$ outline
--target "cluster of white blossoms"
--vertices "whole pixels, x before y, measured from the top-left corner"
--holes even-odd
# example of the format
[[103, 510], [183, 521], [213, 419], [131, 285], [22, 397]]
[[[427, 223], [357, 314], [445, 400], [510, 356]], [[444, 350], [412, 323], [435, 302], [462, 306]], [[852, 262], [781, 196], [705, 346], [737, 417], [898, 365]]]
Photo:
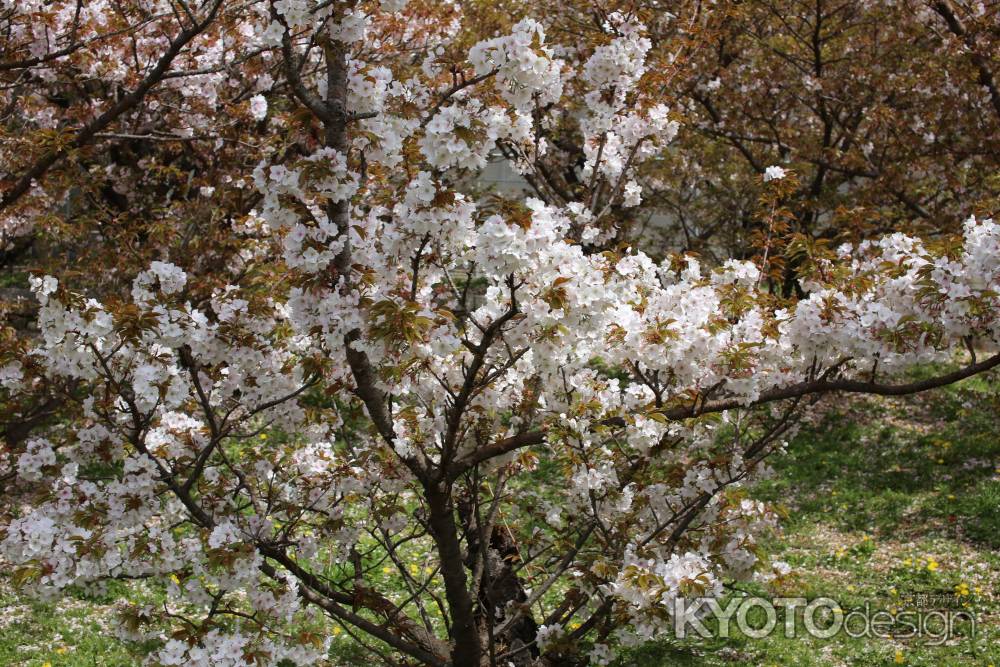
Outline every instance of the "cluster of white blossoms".
[[327, 646], [310, 648], [303, 646], [290, 646], [269, 641], [257, 645], [250, 632], [245, 636], [238, 633], [223, 633], [216, 629], [211, 631], [196, 646], [176, 639], [168, 639], [163, 648], [150, 657], [159, 664], [166, 666], [219, 667], [241, 667], [248, 664], [254, 659], [266, 659], [269, 664], [277, 664], [283, 661], [298, 665], [311, 664], [323, 659], [330, 641], [325, 642]]
[[534, 101], [542, 105], [554, 103], [562, 97], [563, 89], [561, 74], [563, 63], [554, 57], [552, 49], [545, 45], [545, 32], [543, 26], [533, 19], [526, 18], [514, 25], [510, 35], [480, 42], [469, 51], [469, 60], [480, 77], [496, 69], [494, 84], [506, 101], [519, 110], [526, 111]]
[[268, 108], [268, 104], [266, 99], [263, 95], [259, 94], [253, 96], [250, 100], [250, 106], [251, 114], [255, 120], [260, 121], [266, 119]]
[[[538, 105], [551, 105], [563, 97], [563, 61], [555, 57], [552, 49], [545, 45], [545, 31], [541, 24], [531, 19], [524, 19], [513, 26], [511, 34], [480, 42], [470, 49], [468, 58], [478, 79], [489, 79], [506, 105], [485, 104], [471, 93], [466, 81], [453, 88], [449, 104], [436, 106], [424, 126], [424, 133], [420, 140], [420, 147], [428, 163], [439, 171], [455, 168], [476, 172], [484, 168], [500, 142], [518, 149], [527, 158], [545, 152], [546, 140], [533, 141], [532, 112]], [[527, 168], [523, 160], [514, 162], [515, 169]], [[425, 94], [414, 84], [412, 95]]]
[[676, 135], [679, 125], [671, 116], [667, 106], [644, 94], [637, 94], [637, 86], [647, 69], [646, 58], [651, 46], [649, 39], [643, 35], [644, 26], [615, 13], [606, 28], [613, 36], [608, 44], [597, 48], [584, 64], [582, 78], [591, 88], [586, 97], [586, 112], [580, 124], [586, 138], [584, 149], [586, 160], [580, 175], [587, 180], [593, 178], [596, 172], [613, 184], [613, 192], [618, 193], [622, 207], [634, 207], [641, 203], [642, 187], [634, 177], [636, 167], [661, 151]]
[[[263, 162], [254, 172], [254, 183], [264, 197], [260, 211], [255, 213], [273, 230], [287, 229], [288, 233], [283, 236], [285, 261], [289, 266], [315, 272], [329, 263], [339, 251], [343, 240], [337, 240], [338, 232], [336, 223], [329, 218], [324, 204], [348, 200], [358, 190], [358, 175], [348, 170], [345, 155], [329, 148], [321, 148], [291, 168], [281, 165], [271, 165], [266, 171]], [[289, 206], [290, 200], [309, 209], [312, 224], [302, 224]], [[309, 172], [309, 179], [303, 179], [303, 172]]]
[[[477, 481], [495, 473], [516, 489], [504, 516], [533, 519], [535, 545], [562, 547], [584, 532], [607, 541], [568, 560], [567, 569], [590, 608], [616, 604], [630, 621], [613, 636], [623, 643], [656, 637], [677, 597], [720, 594], [724, 578], [749, 579], [762, 565], [755, 555], [755, 536], [774, 527], [776, 517], [764, 506], [729, 493], [756, 474], [760, 451], [727, 437], [746, 407], [813, 389], [832, 379], [892, 381], [911, 364], [946, 356], [969, 340], [986, 352], [1000, 348], [1000, 227], [991, 220], [967, 220], [961, 241], [942, 253], [901, 234], [842, 250], [837, 261], [821, 260], [802, 285], [809, 295], [782, 306], [760, 285], [757, 265], [734, 260], [709, 270], [692, 258], [657, 260], [635, 249], [592, 252], [574, 233], [600, 216], [589, 201], [478, 201], [449, 169], [480, 170], [499, 141], [533, 143], [536, 127], [528, 102], [557, 102], [563, 95], [563, 67], [545, 44], [541, 24], [525, 20], [509, 35], [473, 46], [469, 58], [480, 75], [496, 70], [494, 88], [480, 97], [471, 86], [442, 101], [439, 83], [397, 82], [389, 69], [351, 64], [348, 99], [366, 113], [350, 152], [321, 147], [301, 159], [262, 161], [252, 175], [260, 200], [251, 216], [280, 240], [290, 280], [264, 297], [238, 285], [218, 286], [207, 301], [187, 297], [194, 280], [175, 264], [158, 260], [133, 281], [132, 302], [121, 308], [70, 292], [53, 277], [34, 278], [41, 336], [28, 355], [48, 379], [64, 381], [85, 397], [75, 419], [57, 432], [30, 440], [17, 460], [18, 475], [39, 489], [38, 500], [7, 527], [0, 552], [34, 587], [49, 594], [109, 577], [155, 576], [171, 583], [168, 609], [251, 609], [255, 623], [207, 633], [196, 643], [161, 638], [160, 664], [235, 665], [248, 661], [308, 663], [326, 647], [295, 641], [297, 624], [317, 622], [306, 602], [325, 600], [338, 618], [368, 629], [366, 616], [351, 616], [351, 605], [364, 605], [395, 625], [409, 619], [362, 579], [360, 552], [375, 539], [425, 540], [425, 497], [473, 470]], [[578, 121], [587, 142], [586, 176], [601, 175], [627, 206], [642, 197], [633, 171], [678, 131], [666, 108], [648, 99], [624, 103], [643, 75], [650, 44], [641, 25], [618, 18], [611, 38], [586, 62], [581, 77], [595, 103]], [[534, 461], [521, 450], [529, 446], [554, 462], [547, 507], [532, 500]], [[283, 0], [274, 6], [290, 25], [306, 26], [313, 3]], [[550, 623], [539, 630], [537, 647], [556, 646], [568, 628]], [[0, 368], [4, 387], [24, 382], [25, 364]], [[335, 28], [346, 43], [365, 21], [354, 17]], [[595, 664], [611, 660], [608, 646], [592, 647]], [[422, 486], [415, 476], [428, 470], [441, 474]], [[399, 170], [408, 140], [418, 149]], [[421, 635], [410, 626], [389, 637]], [[647, 462], [657, 475], [635, 474]], [[282, 443], [258, 439], [277, 431]]]
[[[641, 559], [629, 550], [625, 555], [622, 571], [614, 582], [608, 586], [609, 594], [621, 599], [627, 603], [638, 633], [651, 638], [666, 631], [670, 621], [660, 612], [665, 609], [673, 611], [675, 599], [686, 597], [718, 597], [722, 592], [722, 582], [715, 576], [715, 567], [700, 553], [672, 554], [667, 560]], [[640, 611], [652, 609], [653, 613], [640, 615]], [[650, 586], [649, 578], [655, 582]]]
[[518, 112], [511, 117], [504, 109], [484, 106], [478, 99], [472, 98], [455, 102], [439, 110], [426, 126], [424, 135], [420, 141], [420, 147], [427, 161], [432, 167], [443, 170], [454, 168], [478, 171], [484, 168], [498, 141], [502, 138], [519, 144], [530, 139], [531, 121], [530, 116]]
[[651, 47], [651, 41], [642, 34], [644, 29], [642, 25], [617, 13], [611, 16], [606, 28], [615, 36], [608, 45], [597, 47], [584, 66], [583, 71], [583, 79], [594, 88], [593, 99], [588, 98], [588, 102], [599, 102], [601, 90], [613, 90], [617, 95], [623, 95], [633, 89], [646, 71], [645, 58]]
[[353, 9], [345, 12], [339, 21], [335, 21], [330, 24], [329, 34], [334, 39], [346, 44], [353, 44], [364, 40], [370, 21], [370, 17], [364, 12]]
[[42, 477], [42, 468], [56, 464], [56, 456], [51, 443], [43, 438], [33, 438], [26, 443], [25, 450], [18, 458], [17, 463], [18, 475], [28, 481], [39, 481]]
[[183, 270], [168, 262], [155, 261], [150, 264], [150, 269], [139, 274], [133, 282], [132, 297], [135, 302], [139, 303], [148, 301], [154, 298], [154, 293], [150, 290], [156, 283], [159, 291], [165, 294], [173, 294], [179, 292], [185, 285], [187, 277]]
[[786, 175], [786, 170], [779, 166], [774, 165], [766, 168], [763, 179], [766, 182], [783, 179]]
[[608, 126], [596, 141], [592, 140], [587, 145], [588, 162], [582, 172], [586, 176], [593, 174], [593, 165], [597, 163], [599, 171], [609, 179], [618, 179], [629, 166], [634, 167], [657, 153], [675, 137], [679, 124], [670, 118], [668, 108], [660, 103], [641, 112], [631, 111], [623, 107], [620, 112], [607, 117]]
[[15, 216], [6, 216], [0, 219], [0, 250], [10, 250], [14, 245], [16, 240], [29, 234], [35, 228], [33, 216], [24, 214]]

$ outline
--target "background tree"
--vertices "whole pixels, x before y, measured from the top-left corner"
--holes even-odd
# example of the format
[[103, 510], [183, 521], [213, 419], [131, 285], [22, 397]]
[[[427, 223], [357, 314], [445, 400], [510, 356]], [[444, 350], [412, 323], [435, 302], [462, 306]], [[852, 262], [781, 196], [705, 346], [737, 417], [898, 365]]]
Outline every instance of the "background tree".
[[[650, 252], [696, 251], [718, 263], [731, 256], [746, 257], [762, 253], [765, 228], [760, 215], [761, 176], [770, 164], [795, 169], [800, 186], [788, 195], [789, 228], [807, 246], [859, 240], [870, 234], [904, 229], [926, 234], [954, 232], [968, 215], [991, 216], [997, 207], [997, 139], [1000, 135], [996, 74], [998, 61], [997, 3], [924, 3], [782, 2], [727, 3], [709, 10], [697, 3], [639, 3], [628, 5], [650, 26], [646, 84], [671, 106], [685, 129], [668, 150], [640, 171], [644, 205], [615, 213], [635, 238], [640, 230], [649, 237], [645, 246]], [[573, 168], [583, 163], [585, 150], [578, 135], [560, 134], [530, 182], [537, 196], [552, 199], [550, 180], [564, 193], [582, 185]], [[566, 42], [580, 45], [583, 55], [601, 40], [606, 13], [588, 3], [570, 4], [551, 18], [553, 35], [567, 35]], [[773, 253], [777, 280], [790, 290], [794, 284], [796, 246], [792, 247], [785, 277], [785, 252]]]

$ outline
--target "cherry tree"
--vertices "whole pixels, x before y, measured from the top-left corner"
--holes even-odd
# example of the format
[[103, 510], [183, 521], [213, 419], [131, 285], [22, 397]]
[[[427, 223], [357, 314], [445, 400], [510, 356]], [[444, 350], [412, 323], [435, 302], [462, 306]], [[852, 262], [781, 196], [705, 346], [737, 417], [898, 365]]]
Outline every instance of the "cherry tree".
[[[1000, 101], [996, 81], [996, 37], [997, 4], [973, 2], [849, 3], [823, 1], [792, 7], [780, 2], [747, 3], [720, 21], [708, 44], [694, 52], [682, 103], [691, 120], [692, 131], [683, 135], [677, 161], [664, 169], [678, 175], [662, 191], [663, 205], [681, 219], [684, 245], [710, 253], [713, 243], [725, 239], [729, 252], [737, 252], [761, 226], [752, 215], [759, 175], [772, 163], [794, 168], [800, 177], [789, 222], [799, 233], [834, 244], [892, 230], [925, 233], [954, 230], [973, 210], [988, 215], [998, 205], [996, 140], [1000, 133]], [[785, 283], [793, 283], [795, 261], [790, 260]]]
[[[67, 267], [29, 278], [39, 309], [34, 334], [5, 329], [0, 368], [5, 424], [2, 554], [18, 584], [43, 597], [116, 579], [152, 579], [165, 587], [165, 603], [124, 608], [120, 636], [155, 643], [150, 665], [324, 664], [335, 634], [345, 633], [384, 664], [503, 665], [608, 664], [617, 651], [670, 633], [675, 598], [720, 595], [732, 581], [782, 578], [788, 566], [767, 559], [756, 545], [778, 517], [743, 491], [782, 447], [806, 409], [830, 392], [902, 395], [940, 387], [1000, 365], [1000, 227], [989, 219], [967, 218], [958, 233], [927, 240], [897, 232], [836, 248], [806, 246], [794, 296], [770, 288], [767, 278], [798, 179], [794, 170], [771, 164], [758, 176], [765, 251], [759, 258], [703, 264], [694, 254], [655, 256], [629, 243], [626, 211], [644, 206], [643, 170], [669, 153], [682, 119], [659, 92], [651, 25], [666, 18], [655, 8], [601, 13], [598, 33], [577, 44], [550, 38], [548, 16], [495, 24], [483, 6], [393, 1], [9, 2], [2, 5], [8, 119], [0, 216], [9, 238], [62, 233], [74, 220], [122, 256], [103, 256], [90, 274]], [[488, 196], [475, 176], [499, 153], [525, 177], [534, 196]], [[547, 175], [545, 156], [565, 139], [579, 143], [583, 156], [569, 191]], [[951, 363], [955, 370], [914, 382], [906, 372], [932, 360]], [[693, 31], [700, 17], [675, 15]]]

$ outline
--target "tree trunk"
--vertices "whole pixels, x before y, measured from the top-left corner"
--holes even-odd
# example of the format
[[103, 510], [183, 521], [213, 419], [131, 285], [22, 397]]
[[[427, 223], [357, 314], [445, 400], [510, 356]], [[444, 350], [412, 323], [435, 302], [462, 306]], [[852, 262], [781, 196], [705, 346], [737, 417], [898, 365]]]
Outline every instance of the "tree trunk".
[[469, 589], [455, 518], [455, 513], [450, 490], [438, 488], [431, 483], [424, 486], [429, 509], [429, 526], [439, 553], [441, 569], [452, 622], [452, 634], [454, 641], [452, 652], [452, 667], [480, 667], [482, 652], [480, 637], [474, 615], [473, 602]]
[[[459, 501], [458, 508], [463, 531], [468, 547], [465, 563], [470, 572], [475, 572], [476, 563], [485, 555], [481, 584], [478, 590], [478, 605], [475, 618], [477, 625], [482, 626], [481, 635], [490, 636], [492, 628], [499, 628], [508, 618], [509, 605], [518, 606], [527, 601], [527, 594], [514, 568], [521, 561], [514, 538], [505, 527], [492, 525], [486, 545], [482, 544], [480, 523], [472, 499], [467, 493]], [[528, 667], [535, 664], [538, 653], [534, 643], [539, 628], [529, 610], [523, 610], [522, 614], [504, 634], [492, 636], [496, 655], [517, 651], [515, 655], [497, 662], [506, 666], [511, 663], [516, 667]]]

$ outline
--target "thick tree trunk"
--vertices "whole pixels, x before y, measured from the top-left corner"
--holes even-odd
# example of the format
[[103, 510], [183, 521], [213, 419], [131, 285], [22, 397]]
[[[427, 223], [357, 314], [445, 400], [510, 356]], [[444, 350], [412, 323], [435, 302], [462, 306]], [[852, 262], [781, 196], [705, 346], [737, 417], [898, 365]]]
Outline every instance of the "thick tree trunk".
[[454, 641], [452, 656], [452, 667], [480, 667], [482, 656], [482, 647], [476, 622], [473, 601], [470, 593], [456, 524], [454, 507], [449, 490], [436, 488], [432, 483], [424, 486], [429, 508], [429, 525], [439, 553], [442, 576], [445, 584], [445, 590], [452, 622], [452, 634]]
[[527, 667], [535, 664], [538, 653], [534, 643], [539, 627], [528, 609], [504, 634], [493, 634], [507, 619], [510, 605], [521, 605], [529, 599], [515, 569], [521, 559], [513, 536], [504, 527], [494, 525], [489, 528], [490, 533], [484, 545], [481, 536], [482, 530], [472, 500], [467, 494], [458, 503], [459, 514], [468, 547], [465, 563], [470, 572], [475, 572], [477, 562], [483, 557], [482, 581], [478, 589], [478, 607], [476, 611], [476, 624], [482, 626], [481, 635], [491, 636], [496, 654], [517, 653], [499, 662], [505, 665], [512, 664], [516, 667]]

